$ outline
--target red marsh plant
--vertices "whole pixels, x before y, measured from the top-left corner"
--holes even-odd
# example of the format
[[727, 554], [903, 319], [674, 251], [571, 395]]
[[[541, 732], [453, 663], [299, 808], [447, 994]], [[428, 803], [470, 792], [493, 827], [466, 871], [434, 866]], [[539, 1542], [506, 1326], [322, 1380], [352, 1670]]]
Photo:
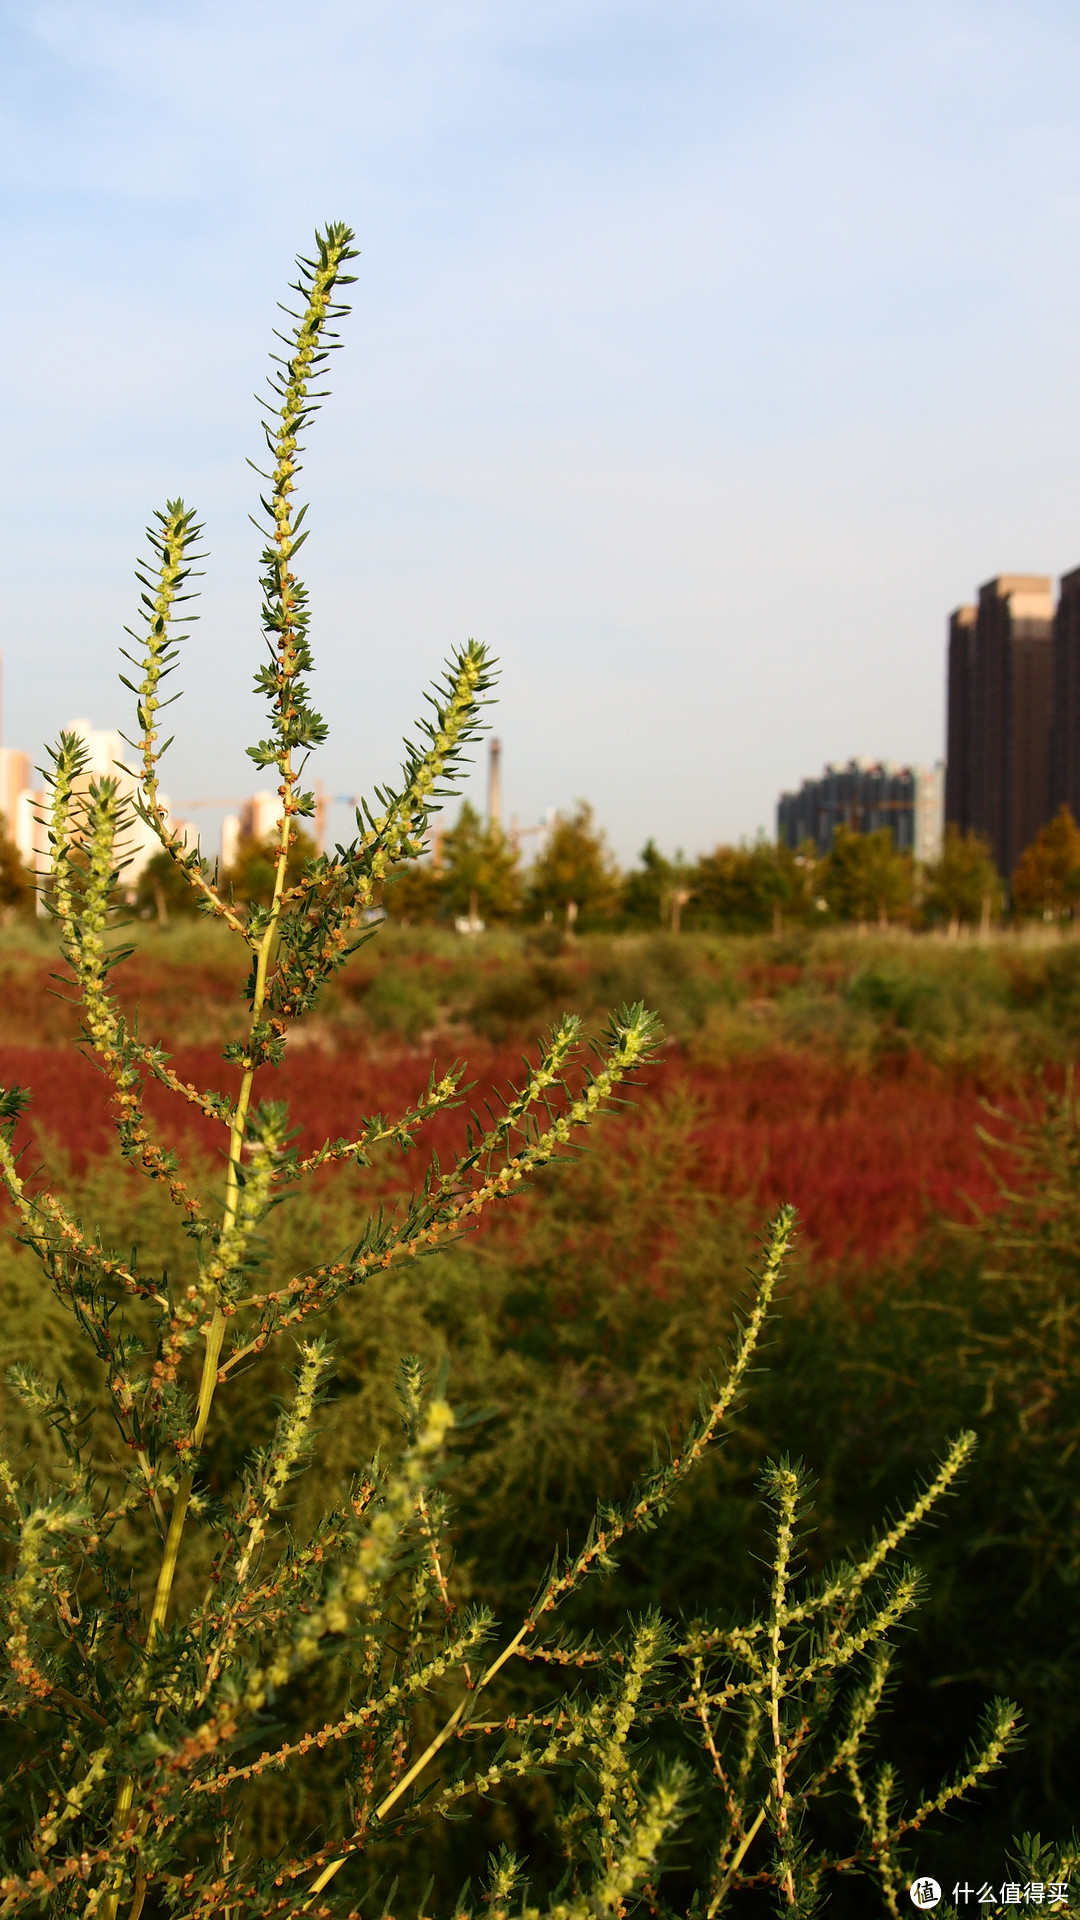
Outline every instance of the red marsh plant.
[[[255, 679], [270, 719], [251, 759], [276, 773], [280, 806], [270, 903], [235, 904], [170, 825], [159, 796], [163, 691], [181, 645], [172, 624], [189, 593], [200, 528], [179, 500], [157, 515], [142, 571], [142, 622], [126, 683], [137, 701], [138, 809], [205, 913], [224, 923], [246, 957], [248, 1019], [224, 1052], [227, 1090], [201, 1090], [122, 1008], [113, 984], [126, 953], [113, 918], [129, 817], [117, 778], [90, 778], [77, 737], [62, 735], [51, 761], [49, 904], [90, 1049], [110, 1082], [119, 1153], [134, 1171], [165, 1190], [185, 1224], [186, 1269], [158, 1274], [79, 1219], [55, 1192], [25, 1180], [12, 1135], [28, 1094], [3, 1092], [0, 1170], [20, 1231], [88, 1350], [90, 1389], [15, 1367], [9, 1383], [38, 1424], [36, 1457], [0, 1460], [6, 1553], [1, 1909], [5, 1913], [243, 1917], [392, 1911], [384, 1864], [437, 1851], [445, 1821], [475, 1818], [474, 1894], [429, 1888], [424, 1910], [577, 1917], [682, 1911], [715, 1917], [763, 1887], [792, 1916], [812, 1913], [834, 1874], [867, 1875], [886, 1911], [900, 1911], [906, 1841], [996, 1765], [1015, 1737], [1015, 1709], [997, 1702], [954, 1777], [905, 1810], [893, 1768], [866, 1755], [890, 1670], [890, 1637], [918, 1600], [919, 1574], [899, 1558], [914, 1528], [954, 1485], [974, 1442], [961, 1434], [912, 1504], [852, 1560], [810, 1583], [799, 1574], [806, 1476], [785, 1459], [762, 1470], [773, 1540], [760, 1613], [733, 1626], [708, 1618], [630, 1618], [604, 1639], [574, 1631], [573, 1602], [634, 1532], [655, 1527], [721, 1434], [753, 1364], [794, 1229], [790, 1207], [774, 1218], [750, 1305], [696, 1417], [621, 1502], [599, 1505], [589, 1531], [544, 1569], [523, 1618], [504, 1626], [455, 1590], [444, 1474], [459, 1415], [416, 1356], [400, 1363], [401, 1446], [365, 1461], [303, 1532], [288, 1520], [292, 1484], [311, 1466], [334, 1360], [317, 1322], [345, 1294], [387, 1273], [445, 1246], [573, 1147], [655, 1051], [658, 1025], [640, 1005], [615, 1014], [589, 1057], [578, 1019], [560, 1020], [503, 1103], [467, 1120], [453, 1158], [431, 1156], [409, 1202], [359, 1220], [346, 1248], [317, 1249], [285, 1285], [266, 1285], [264, 1228], [273, 1207], [314, 1174], [419, 1143], [426, 1121], [463, 1101], [463, 1069], [431, 1074], [412, 1105], [302, 1152], [284, 1102], [265, 1096], [295, 1027], [363, 939], [380, 889], [421, 850], [429, 818], [476, 734], [493, 676], [484, 648], [470, 642], [454, 655], [399, 779], [357, 812], [356, 837], [287, 878], [292, 841], [315, 806], [303, 770], [327, 730], [309, 702], [308, 603], [294, 569], [305, 515], [294, 506], [300, 436], [313, 415], [353, 252], [348, 228], [330, 225], [300, 267], [297, 310], [270, 385], [262, 621], [268, 654]], [[488, 1859], [481, 1803], [548, 1779], [560, 1869], [529, 1890], [529, 1862], [504, 1847]], [[341, 1758], [333, 1790], [307, 1800], [291, 1840], [272, 1856], [245, 1841], [244, 1811], [285, 1772], [317, 1766], [328, 1750]], [[156, 1085], [218, 1130], [225, 1174], [215, 1194], [158, 1134], [144, 1095]], [[292, 1387], [234, 1472], [222, 1443], [231, 1386], [263, 1367], [269, 1399], [287, 1350]], [[304, 1702], [331, 1689], [333, 1712], [305, 1723]]]

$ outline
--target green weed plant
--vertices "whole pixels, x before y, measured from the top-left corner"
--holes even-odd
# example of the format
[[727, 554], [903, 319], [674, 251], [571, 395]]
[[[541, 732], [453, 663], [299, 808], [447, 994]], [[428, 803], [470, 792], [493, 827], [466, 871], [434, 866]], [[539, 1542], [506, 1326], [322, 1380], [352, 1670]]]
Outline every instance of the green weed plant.
[[[465, 1100], [464, 1068], [432, 1073], [414, 1105], [301, 1155], [284, 1104], [262, 1095], [299, 1021], [367, 938], [379, 888], [422, 847], [430, 817], [479, 727], [493, 674], [485, 649], [471, 642], [454, 655], [398, 782], [358, 810], [355, 839], [289, 873], [295, 838], [316, 804], [302, 777], [327, 728], [309, 702], [308, 600], [293, 564], [306, 533], [294, 502], [300, 436], [315, 410], [353, 253], [348, 228], [329, 226], [304, 260], [268, 407], [262, 614], [268, 657], [255, 678], [270, 715], [252, 761], [276, 772], [280, 805], [270, 899], [237, 902], [172, 828], [158, 796], [165, 681], [176, 666], [200, 529], [182, 501], [169, 502], [152, 529], [129, 686], [138, 706], [139, 808], [186, 887], [246, 954], [248, 1021], [224, 1051], [231, 1090], [204, 1090], [182, 1079], [112, 990], [125, 949], [114, 916], [129, 818], [115, 778], [90, 778], [78, 738], [62, 734], [50, 770], [48, 898], [88, 1046], [110, 1080], [120, 1156], [170, 1202], [182, 1229], [181, 1258], [163, 1272], [111, 1241], [22, 1168], [14, 1133], [29, 1096], [13, 1087], [0, 1098], [0, 1171], [21, 1234], [84, 1348], [81, 1376], [66, 1380], [16, 1365], [8, 1379], [38, 1444], [0, 1459], [7, 1569], [0, 1911], [104, 1917], [394, 1913], [401, 1850], [436, 1862], [447, 1822], [476, 1821], [470, 1888], [428, 1887], [421, 1911], [577, 1920], [636, 1911], [716, 1916], [762, 1895], [794, 1917], [815, 1913], [836, 1875], [864, 1875], [886, 1913], [900, 1913], [911, 1838], [988, 1776], [1016, 1739], [1016, 1709], [997, 1701], [957, 1771], [908, 1809], [869, 1744], [888, 1681], [893, 1636], [918, 1602], [919, 1574], [901, 1559], [913, 1531], [953, 1488], [974, 1446], [968, 1432], [953, 1441], [923, 1491], [854, 1558], [810, 1580], [800, 1573], [808, 1479], [787, 1457], [763, 1468], [772, 1539], [762, 1607], [733, 1626], [694, 1613], [672, 1623], [651, 1608], [598, 1635], [575, 1628], [575, 1605], [634, 1537], [657, 1527], [721, 1437], [755, 1364], [795, 1229], [791, 1209], [779, 1210], [728, 1357], [684, 1429], [623, 1498], [601, 1500], [584, 1535], [553, 1555], [515, 1625], [503, 1625], [455, 1579], [446, 1469], [465, 1419], [415, 1355], [399, 1366], [400, 1438], [295, 1516], [298, 1477], [316, 1472], [316, 1441], [335, 1362], [318, 1320], [366, 1286], [450, 1245], [576, 1145], [655, 1053], [660, 1029], [640, 1004], [611, 1017], [589, 1060], [579, 1019], [561, 1019], [500, 1107], [468, 1118], [452, 1165], [430, 1158], [407, 1203], [374, 1209], [341, 1246], [312, 1250], [286, 1281], [267, 1282], [267, 1234], [272, 1210], [319, 1175], [365, 1166], [386, 1146], [413, 1152], [430, 1117]], [[531, 1783], [546, 1781], [561, 1866], [531, 1887], [526, 1858], [486, 1842], [485, 1808]], [[156, 1136], [143, 1097], [153, 1079], [221, 1130], [219, 1192]], [[255, 1843], [260, 1795], [330, 1756], [333, 1786], [272, 1850]], [[223, 1414], [232, 1393], [249, 1409], [282, 1377], [291, 1377], [265, 1441], [238, 1453]], [[297, 1718], [297, 1705], [331, 1697], [326, 1717]]]

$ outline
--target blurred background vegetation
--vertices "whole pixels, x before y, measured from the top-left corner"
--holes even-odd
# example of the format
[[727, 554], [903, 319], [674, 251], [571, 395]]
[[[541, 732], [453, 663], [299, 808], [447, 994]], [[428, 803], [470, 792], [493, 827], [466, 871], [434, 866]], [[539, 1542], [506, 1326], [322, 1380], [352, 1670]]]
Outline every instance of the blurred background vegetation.
[[[948, 931], [954, 938], [964, 926], [985, 929], [1006, 917], [1014, 923], [1070, 921], [1080, 898], [1080, 833], [1065, 807], [1025, 852], [1007, 890], [984, 840], [949, 828], [939, 859], [923, 866], [896, 850], [888, 828], [867, 834], [839, 827], [826, 856], [809, 843], [796, 851], [768, 840], [718, 848], [695, 859], [665, 857], [650, 839], [633, 868], [621, 872], [588, 803], [580, 802], [572, 813], [553, 818], [537, 855], [525, 865], [517, 838], [464, 804], [454, 825], [436, 835], [431, 856], [406, 866], [386, 889], [382, 904], [389, 918], [404, 926], [481, 920], [485, 927], [542, 923], [567, 931], [640, 930], [752, 932], [853, 923]], [[143, 918], [193, 911], [191, 890], [179, 890], [162, 854], [142, 874], [133, 901]], [[269, 896], [271, 874], [269, 850], [254, 841], [242, 841], [226, 878], [239, 900]], [[297, 874], [315, 846], [303, 833], [293, 849], [292, 866]]]
[[[571, 814], [556, 815], [544, 831], [540, 851], [526, 864], [519, 838], [464, 803], [453, 826], [436, 829], [429, 857], [405, 865], [386, 888], [381, 906], [398, 926], [483, 922], [484, 928], [544, 923], [566, 932], [667, 930], [742, 933], [849, 924], [946, 931], [954, 938], [965, 926], [986, 930], [1005, 918], [1013, 924], [1070, 922], [1080, 901], [1080, 833], [1067, 807], [1043, 827], [1006, 887], [981, 837], [949, 828], [938, 860], [925, 865], [896, 850], [889, 829], [866, 834], [840, 827], [824, 856], [810, 842], [796, 851], [768, 840], [716, 848], [690, 862], [680, 853], [669, 859], [649, 839], [631, 870], [621, 871], [589, 804], [581, 800]], [[162, 924], [197, 914], [196, 894], [181, 881], [167, 853], [152, 857], [124, 896], [138, 917]], [[222, 880], [239, 902], [269, 899], [273, 877], [272, 844], [243, 835]], [[34, 883], [0, 817], [0, 918], [31, 917], [35, 910]], [[317, 850], [312, 836], [301, 830], [294, 841], [289, 864], [290, 884]]]

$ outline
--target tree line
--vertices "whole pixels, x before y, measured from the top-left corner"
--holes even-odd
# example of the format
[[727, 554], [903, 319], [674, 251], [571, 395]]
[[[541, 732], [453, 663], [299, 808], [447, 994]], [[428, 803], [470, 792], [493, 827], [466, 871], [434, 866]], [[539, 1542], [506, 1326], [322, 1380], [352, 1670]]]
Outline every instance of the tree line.
[[[397, 924], [488, 926], [549, 923], [563, 931], [640, 930], [755, 932], [796, 924], [852, 923], [934, 928], [989, 927], [1003, 920], [1070, 921], [1080, 906], [1080, 831], [1066, 806], [1045, 826], [1021, 858], [1007, 890], [984, 838], [949, 827], [939, 859], [924, 865], [896, 848], [890, 828], [864, 834], [840, 826], [825, 856], [810, 841], [797, 850], [763, 839], [737, 846], [721, 845], [693, 860], [665, 857], [650, 837], [630, 871], [621, 870], [590, 805], [582, 800], [571, 813], [557, 815], [536, 858], [526, 865], [516, 839], [464, 802], [454, 825], [437, 834], [429, 857], [409, 863], [382, 892], [382, 909]], [[138, 917], [163, 923], [193, 911], [195, 897], [166, 855], [156, 855], [145, 867], [127, 897]], [[240, 839], [233, 862], [219, 877], [238, 902], [259, 902], [272, 891], [273, 864], [270, 847], [251, 837]], [[5, 833], [0, 836], [0, 911], [33, 913], [36, 884]], [[313, 839], [301, 830], [290, 852], [290, 883], [317, 852]]]
[[891, 829], [865, 834], [840, 827], [826, 856], [809, 842], [797, 850], [763, 839], [737, 846], [721, 845], [693, 861], [665, 857], [650, 838], [632, 870], [621, 871], [588, 803], [580, 802], [573, 812], [557, 817], [538, 856], [527, 868], [513, 839], [466, 803], [430, 858], [412, 864], [385, 894], [387, 916], [402, 922], [553, 922], [568, 931], [606, 928], [745, 931], [780, 929], [785, 922], [820, 923], [834, 921], [934, 927], [989, 926], [1004, 918], [1066, 921], [1080, 904], [1080, 832], [1067, 807], [1046, 825], [1022, 857], [1008, 890], [994, 864], [987, 841], [950, 827], [938, 860], [923, 865], [896, 847]]

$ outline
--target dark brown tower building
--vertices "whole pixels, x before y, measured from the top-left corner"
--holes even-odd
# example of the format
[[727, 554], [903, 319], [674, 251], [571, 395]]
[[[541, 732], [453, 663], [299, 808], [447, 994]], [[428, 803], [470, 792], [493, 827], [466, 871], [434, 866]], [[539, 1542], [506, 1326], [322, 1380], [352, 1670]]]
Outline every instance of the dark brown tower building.
[[1054, 702], [1054, 621], [1050, 578], [1042, 576], [1004, 575], [981, 587], [972, 630], [963, 608], [950, 621], [949, 750], [947, 821], [986, 836], [1000, 871], [1007, 878], [1051, 812], [1051, 724]]
[[975, 605], [964, 605], [955, 610], [949, 620], [945, 820], [966, 832], [972, 827], [971, 748], [976, 616]]
[[1054, 704], [1051, 765], [1051, 811], [1056, 811], [1063, 804], [1068, 805], [1075, 818], [1080, 819], [1080, 568], [1062, 577], [1054, 634]]

